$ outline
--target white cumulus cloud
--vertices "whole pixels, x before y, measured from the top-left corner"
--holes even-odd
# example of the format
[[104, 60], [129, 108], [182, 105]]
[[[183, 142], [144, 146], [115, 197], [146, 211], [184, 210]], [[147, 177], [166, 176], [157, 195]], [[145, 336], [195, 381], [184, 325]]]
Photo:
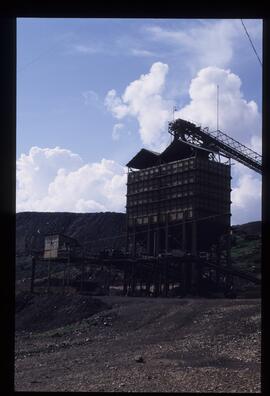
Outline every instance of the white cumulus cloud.
[[126, 188], [126, 169], [112, 160], [101, 159], [101, 162], [84, 164], [80, 157], [68, 150], [57, 148], [42, 148], [34, 147], [30, 149], [29, 154], [22, 154], [17, 163], [17, 211], [64, 211], [85, 212], [108, 211], [124, 211]]
[[261, 192], [262, 186], [261, 177], [251, 170], [247, 169], [243, 164], [235, 163], [232, 170], [233, 182], [231, 197], [232, 204], [231, 208], [232, 214], [232, 224], [241, 224], [250, 221], [255, 221], [261, 219]]
[[117, 119], [122, 119], [127, 116], [135, 117], [139, 124], [139, 131], [143, 144], [148, 147], [155, 148], [160, 148], [167, 140], [167, 135], [163, 133], [166, 128], [167, 123], [172, 111], [172, 102], [163, 98], [162, 94], [165, 86], [166, 76], [168, 72], [168, 65], [160, 62], [157, 62], [152, 65], [148, 74], [143, 74], [136, 80], [130, 83], [126, 88], [122, 96], [117, 96], [116, 90], [110, 90], [105, 99], [105, 104], [107, 107]]
[[215, 67], [206, 67], [198, 72], [196, 76], [191, 82], [189, 90], [190, 102], [176, 113], [175, 116], [186, 119], [193, 120], [203, 126], [208, 126], [211, 130], [216, 130], [217, 126], [217, 90], [219, 93], [219, 129], [235, 139], [239, 139], [242, 143], [250, 146], [256, 142], [261, 134], [261, 116], [258, 110], [258, 106], [253, 100], [247, 101], [243, 96], [241, 89], [241, 81], [239, 77], [230, 71]]
[[24, 154], [21, 155], [17, 162], [17, 202], [20, 203], [38, 199], [46, 193], [48, 184], [55, 178], [60, 168], [61, 169], [71, 171], [75, 170], [82, 165], [82, 160], [79, 155], [73, 153], [69, 150], [58, 147], [52, 148], [41, 148], [34, 146], [30, 150], [28, 155]]
[[[202, 125], [202, 127], [208, 127], [212, 130], [216, 130], [217, 126], [217, 84], [219, 87], [219, 129], [248, 147], [261, 154], [261, 115], [258, 110], [257, 104], [253, 100], [247, 101], [243, 96], [241, 89], [241, 81], [239, 77], [230, 71], [215, 67], [207, 67], [199, 71], [196, 76], [191, 82], [189, 92], [190, 98], [190, 102], [185, 106], [175, 113], [175, 117], [186, 119]], [[261, 177], [253, 171], [243, 165], [236, 163], [232, 168], [232, 221], [234, 224], [258, 220], [261, 216]]]

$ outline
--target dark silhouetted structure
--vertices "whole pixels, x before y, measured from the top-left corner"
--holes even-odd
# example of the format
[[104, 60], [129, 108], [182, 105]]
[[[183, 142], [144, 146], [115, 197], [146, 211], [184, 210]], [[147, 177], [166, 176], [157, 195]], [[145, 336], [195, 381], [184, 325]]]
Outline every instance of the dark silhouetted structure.
[[170, 130], [173, 135], [173, 142], [161, 153], [141, 149], [128, 163], [127, 202], [127, 249], [133, 256], [144, 255], [156, 256], [163, 253], [172, 253], [180, 256], [187, 253], [195, 255], [202, 251], [209, 251], [211, 245], [216, 244], [222, 235], [228, 232], [230, 225], [230, 196], [231, 188], [230, 161], [221, 163], [219, 152], [208, 145], [198, 144], [184, 139], [187, 129], [198, 128], [194, 125], [184, 120], [177, 120], [178, 124], [174, 131]]
[[58, 233], [60, 234], [51, 234], [45, 236], [44, 245], [44, 252], [43, 259], [58, 259], [65, 258], [69, 256], [73, 257], [77, 256], [80, 250], [80, 246], [77, 240], [68, 236]]

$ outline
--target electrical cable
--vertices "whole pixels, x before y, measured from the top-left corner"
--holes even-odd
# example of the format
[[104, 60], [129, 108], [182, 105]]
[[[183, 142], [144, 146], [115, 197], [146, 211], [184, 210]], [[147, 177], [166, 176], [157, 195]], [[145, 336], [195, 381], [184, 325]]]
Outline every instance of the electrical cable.
[[[37, 61], [41, 58], [46, 54], [56, 49], [64, 42], [65, 38], [59, 41], [43, 51], [36, 57], [31, 60], [16, 71], [19, 73], [20, 73], [26, 69], [29, 66]], [[84, 26], [80, 26], [75, 32], [76, 35], [82, 31], [83, 28], [84, 30]]]
[[29, 66], [37, 61], [41, 58], [43, 57], [43, 55], [47, 53], [52, 51], [60, 45], [60, 43], [58, 43], [54, 45], [46, 50], [42, 52], [36, 57], [34, 58], [30, 61], [21, 67], [17, 72], [20, 73], [26, 69]]
[[258, 59], [262, 67], [262, 62], [255, 48], [246, 27], [244, 24], [243, 20], [241, 19], [240, 19], [245, 31], [248, 38], [250, 42], [254, 52]]

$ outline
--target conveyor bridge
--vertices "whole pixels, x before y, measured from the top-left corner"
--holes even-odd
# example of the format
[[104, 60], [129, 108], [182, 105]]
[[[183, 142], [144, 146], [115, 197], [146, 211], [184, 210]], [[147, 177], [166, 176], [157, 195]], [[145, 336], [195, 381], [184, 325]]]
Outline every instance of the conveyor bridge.
[[174, 137], [184, 141], [188, 141], [201, 146], [201, 147], [209, 149], [217, 153], [233, 159], [241, 163], [260, 174], [262, 173], [262, 156], [229, 136], [225, 133], [219, 130], [209, 132], [209, 128], [203, 128], [183, 119], [177, 119], [174, 121], [169, 123], [169, 133], [173, 135]]

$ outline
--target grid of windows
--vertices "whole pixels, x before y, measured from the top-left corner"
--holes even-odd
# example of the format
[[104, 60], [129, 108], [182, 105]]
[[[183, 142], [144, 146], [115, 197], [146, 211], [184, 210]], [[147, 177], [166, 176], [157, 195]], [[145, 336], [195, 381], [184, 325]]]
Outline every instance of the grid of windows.
[[137, 225], [145, 225], [151, 223], [164, 222], [166, 218], [166, 213], [169, 213], [168, 221], [172, 222], [182, 219], [185, 210], [190, 218], [191, 217], [204, 211], [215, 213], [220, 213], [229, 212], [230, 208], [230, 167], [220, 163], [200, 158], [191, 157], [191, 158], [157, 166], [137, 171], [130, 172], [128, 176], [127, 191], [127, 212], [129, 226], [134, 225], [134, 220]]
[[193, 214], [192, 206], [187, 206], [182, 208], [182, 210], [175, 210], [171, 212], [165, 212], [167, 213], [161, 212], [159, 215], [155, 214], [150, 215], [146, 216], [138, 215], [140, 216], [129, 216], [129, 225], [130, 227], [140, 225], [153, 224], [158, 223], [165, 224], [167, 220], [170, 222], [178, 221], [183, 219], [185, 213], [187, 218], [192, 218]]

